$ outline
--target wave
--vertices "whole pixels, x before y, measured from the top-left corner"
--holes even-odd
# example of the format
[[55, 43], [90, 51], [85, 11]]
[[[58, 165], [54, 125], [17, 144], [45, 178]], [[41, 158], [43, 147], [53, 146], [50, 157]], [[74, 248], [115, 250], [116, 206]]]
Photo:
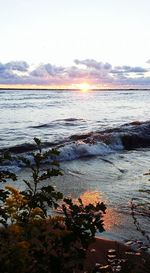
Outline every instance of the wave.
[[65, 143], [60, 149], [60, 160], [71, 160], [79, 158], [100, 155], [105, 155], [123, 150], [131, 150], [139, 148], [150, 148], [150, 121], [143, 122], [135, 121], [130, 123], [122, 125], [118, 128], [112, 128], [97, 132], [91, 132], [84, 134], [73, 135], [70, 137], [71, 143]]
[[63, 161], [73, 160], [79, 158], [85, 157], [89, 156], [88, 157], [96, 155], [104, 155], [109, 153], [112, 151], [103, 143], [94, 145], [88, 144], [82, 141], [79, 141], [76, 143], [69, 144], [61, 148], [60, 149], [60, 160]]
[[[86, 134], [79, 134], [73, 135], [68, 138], [63, 140], [60, 142], [54, 142], [52, 143], [48, 142], [44, 142], [43, 145], [44, 149], [46, 149], [54, 147], [58, 149], [60, 153], [58, 160], [61, 161], [73, 160], [75, 159], [100, 155], [103, 156], [108, 154], [117, 152], [123, 150], [131, 150], [139, 148], [150, 148], [150, 121], [143, 122], [135, 121], [130, 123], [121, 125], [120, 127], [112, 128], [107, 128], [106, 130], [100, 131], [90, 132]], [[7, 150], [15, 155], [15, 154], [19, 154], [23, 153], [27, 156], [37, 148], [34, 144], [27, 143], [19, 145], [7, 148]], [[4, 152], [6, 149], [0, 150], [0, 153]]]
[[109, 128], [102, 131], [90, 132], [86, 134], [78, 134], [70, 136], [70, 143], [64, 143], [64, 147], [60, 148], [61, 154], [61, 158], [64, 160], [72, 160], [76, 158], [99, 155], [105, 155], [119, 151], [124, 150], [131, 150], [139, 148], [150, 148], [150, 121], [143, 122], [137, 121], [133, 122], [129, 123], [116, 128]]
[[74, 124], [78, 123], [82, 123], [86, 122], [86, 120], [81, 118], [66, 118], [62, 119], [58, 119], [54, 121], [51, 121], [59, 124], [68, 123], [74, 123]]
[[64, 119], [60, 119], [52, 121], [49, 123], [41, 124], [29, 127], [29, 128], [33, 128], [37, 129], [41, 128], [45, 129], [43, 128], [52, 128], [52, 127], [61, 125], [62, 126], [75, 126], [85, 122], [87, 121], [83, 119], [71, 118], [66, 118]]
[[28, 127], [31, 128], [38, 129], [43, 128], [41, 129], [48, 128], [52, 128], [56, 125], [54, 124], [51, 122], [52, 123], [47, 123], [33, 126]]
[[130, 150], [138, 148], [146, 148], [150, 147], [150, 121], [141, 122], [139, 121], [135, 121], [130, 123], [124, 124], [120, 127], [107, 129], [103, 131], [93, 132], [89, 132], [88, 134], [74, 135], [72, 135], [69, 139], [77, 141], [82, 140], [88, 143], [94, 144], [98, 142], [102, 142], [110, 146], [111, 145], [113, 144], [114, 148], [116, 145], [118, 148], [118, 142], [122, 143], [123, 148], [126, 150]]

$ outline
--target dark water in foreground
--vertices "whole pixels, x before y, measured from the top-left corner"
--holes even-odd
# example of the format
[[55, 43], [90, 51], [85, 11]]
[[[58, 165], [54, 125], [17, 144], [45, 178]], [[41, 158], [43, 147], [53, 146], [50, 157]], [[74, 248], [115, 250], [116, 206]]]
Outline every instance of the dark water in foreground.
[[[117, 91], [92, 91], [85, 93], [77, 91], [42, 91], [32, 90], [24, 91], [20, 90], [6, 91], [0, 90], [0, 150], [2, 151], [8, 148], [15, 156], [21, 153], [28, 157], [34, 148], [32, 139], [36, 136], [42, 139], [45, 149], [56, 146], [60, 151], [60, 155], [59, 159], [64, 172], [64, 177], [53, 180], [58, 189], [62, 191], [66, 195], [76, 198], [80, 196], [87, 202], [95, 201], [100, 199], [106, 203], [108, 208], [105, 220], [107, 232], [103, 234], [109, 238], [120, 239], [118, 240], [141, 238], [141, 235], [135, 229], [131, 215], [130, 205], [130, 201], [133, 197], [139, 202], [143, 202], [148, 201], [148, 196], [139, 190], [150, 189], [150, 185], [147, 177], [143, 175], [150, 169], [150, 117], [149, 113], [150, 97], [150, 91], [142, 91], [138, 90], [130, 91], [125, 90]], [[14, 160], [4, 168], [14, 170], [20, 175], [27, 174], [27, 170], [23, 168], [18, 161]], [[148, 221], [140, 215], [138, 217], [147, 232], [150, 232]]]

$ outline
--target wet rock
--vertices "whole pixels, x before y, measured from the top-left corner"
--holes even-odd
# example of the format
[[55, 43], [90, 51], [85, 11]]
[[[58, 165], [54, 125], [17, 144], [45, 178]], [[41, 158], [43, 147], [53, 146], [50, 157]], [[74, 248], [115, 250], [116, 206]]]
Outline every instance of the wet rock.
[[108, 254], [113, 254], [111, 255], [116, 254], [116, 250], [114, 249], [109, 249], [108, 252]]
[[107, 255], [108, 258], [113, 260], [114, 259], [116, 258], [116, 255]]
[[147, 251], [145, 250], [149, 249], [145, 246], [141, 246], [139, 249], [139, 250], [143, 251]]
[[107, 273], [112, 272], [112, 269], [110, 265], [104, 265], [106, 266], [102, 266], [98, 269], [101, 270], [98, 272], [103, 273]]
[[127, 246], [129, 246], [133, 244], [133, 241], [128, 241], [124, 244]]
[[144, 243], [140, 240], [137, 240], [137, 244], [142, 245]]
[[113, 272], [121, 272], [122, 268], [120, 265], [116, 265], [118, 266], [113, 267]]
[[91, 253], [95, 253], [96, 251], [94, 248], [90, 250]]

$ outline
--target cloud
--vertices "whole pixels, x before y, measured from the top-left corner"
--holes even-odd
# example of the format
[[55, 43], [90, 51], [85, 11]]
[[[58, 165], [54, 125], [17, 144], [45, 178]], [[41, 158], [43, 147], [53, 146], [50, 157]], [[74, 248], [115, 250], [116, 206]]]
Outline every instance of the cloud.
[[17, 72], [28, 72], [29, 65], [24, 61], [14, 61], [4, 64], [0, 63], [0, 84], [13, 84], [22, 83], [23, 79], [23, 77], [19, 77], [21, 76], [17, 75]]
[[111, 69], [111, 64], [107, 63], [97, 62], [97, 61], [93, 59], [89, 59], [81, 60], [75, 59], [74, 61], [76, 65], [84, 65], [88, 68], [93, 68], [97, 70], [103, 70], [103, 69], [107, 70]]
[[13, 83], [14, 81], [14, 84], [17, 79], [17, 76], [14, 74], [13, 74], [12, 70], [7, 67], [8, 66], [1, 63], [0, 64], [0, 83], [7, 83], [5, 84], [9, 83]]
[[48, 76], [53, 76], [60, 75], [64, 72], [65, 68], [61, 67], [58, 67], [49, 63], [45, 64], [43, 64], [39, 66], [34, 70], [31, 73], [32, 76], [39, 77], [44, 77], [50, 75]]
[[9, 70], [14, 70], [18, 71], [25, 72], [28, 70], [29, 66], [25, 61], [12, 61], [14, 62], [10, 62], [5, 64], [5, 68]]
[[116, 74], [123, 73], [144, 73], [148, 71], [147, 69], [137, 66], [136, 67], [126, 66], [115, 66], [117, 67], [113, 67], [115, 68], [111, 70], [111, 73], [115, 73], [113, 74], [118, 73]]
[[150, 59], [145, 62], [149, 64], [150, 63]]
[[57, 66], [50, 63], [41, 64], [33, 68], [28, 64], [24, 61], [16, 61], [5, 63], [7, 64], [0, 63], [0, 84], [30, 84], [47, 86], [69, 86], [73, 84], [78, 84], [86, 81], [92, 85], [96, 87], [110, 86], [111, 87], [125, 88], [130, 86], [135, 88], [141, 86], [141, 87], [145, 86], [150, 89], [150, 78], [148, 75], [149, 70], [139, 66], [128, 66], [126, 65], [113, 67], [111, 64], [97, 61], [93, 59], [88, 59], [80, 60], [76, 59], [73, 66], [64, 67], [62, 66]]

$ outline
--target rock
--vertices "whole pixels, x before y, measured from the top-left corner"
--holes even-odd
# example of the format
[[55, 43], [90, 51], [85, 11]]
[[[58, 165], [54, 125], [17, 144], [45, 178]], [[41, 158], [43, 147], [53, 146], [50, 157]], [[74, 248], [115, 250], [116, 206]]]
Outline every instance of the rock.
[[141, 246], [139, 249], [142, 251], [146, 251], [148, 248], [145, 246]]
[[129, 246], [133, 244], [133, 241], [129, 241], [124, 244], [127, 246]]
[[119, 265], [114, 267], [113, 268], [114, 272], [121, 272], [122, 267]]
[[116, 252], [116, 250], [114, 249], [109, 249], [108, 252], [108, 254], [115, 254]]
[[137, 243], [138, 244], [142, 245], [144, 243], [140, 240], [138, 240]]
[[112, 272], [112, 269], [110, 265], [105, 265], [107, 266], [102, 266], [98, 269], [100, 269], [100, 273], [107, 273]]
[[98, 268], [103, 265], [99, 263], [96, 263], [95, 266], [95, 268]]
[[113, 260], [114, 259], [116, 258], [116, 255], [107, 255], [108, 258]]
[[91, 253], [95, 253], [96, 251], [94, 248], [90, 250]]

